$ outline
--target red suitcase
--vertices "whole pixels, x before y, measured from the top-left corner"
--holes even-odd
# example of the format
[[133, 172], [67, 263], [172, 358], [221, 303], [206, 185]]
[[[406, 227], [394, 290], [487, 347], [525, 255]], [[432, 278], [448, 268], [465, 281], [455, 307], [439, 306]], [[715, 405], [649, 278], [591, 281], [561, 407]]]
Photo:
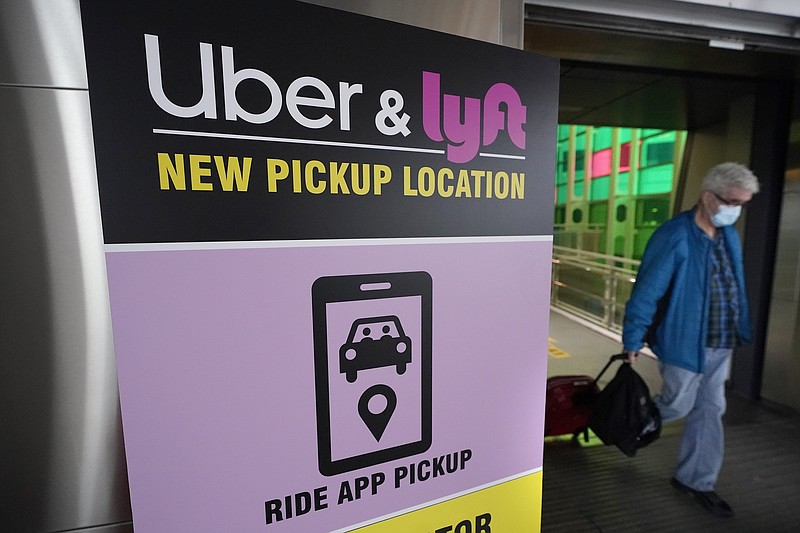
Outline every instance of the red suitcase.
[[597, 382], [613, 361], [623, 359], [628, 356], [623, 353], [612, 356], [596, 378], [586, 375], [555, 376], [547, 379], [545, 406], [544, 436], [554, 436], [570, 434], [576, 439], [583, 433], [584, 440], [588, 442], [588, 422], [595, 401], [600, 392]]

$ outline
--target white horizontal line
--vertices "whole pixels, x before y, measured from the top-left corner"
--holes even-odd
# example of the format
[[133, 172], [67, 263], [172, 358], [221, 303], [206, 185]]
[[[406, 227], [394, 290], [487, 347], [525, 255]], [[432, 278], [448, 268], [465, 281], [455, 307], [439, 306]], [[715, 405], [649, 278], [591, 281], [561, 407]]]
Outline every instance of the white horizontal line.
[[481, 151], [478, 155], [483, 157], [492, 158], [514, 159], [517, 160], [525, 160], [525, 156], [514, 155], [502, 154], [497, 154], [482, 152]]
[[354, 143], [307, 139], [302, 139], [262, 136], [195, 131], [174, 130], [166, 129], [153, 129], [153, 133], [168, 135], [203, 137], [268, 142], [273, 142], [293, 144], [301, 144], [358, 148], [381, 150], [415, 152], [419, 153], [444, 154], [444, 150], [397, 146]]
[[324, 247], [367, 246], [402, 245], [498, 243], [515, 242], [552, 242], [552, 235], [532, 235], [530, 236], [485, 236], [463, 237], [397, 238], [363, 239], [290, 240], [280, 241], [235, 241], [201, 242], [153, 243], [138, 243], [108, 244], [104, 245], [104, 250], [109, 253], [153, 251], [167, 251], [233, 249], [305, 248]]
[[745, 43], [739, 40], [719, 39], [710, 39], [709, 42], [709, 46], [714, 48], [718, 48], [742, 51], [745, 49]]
[[[152, 133], [166, 135], [230, 139], [251, 141], [328, 146], [393, 151], [422, 153], [443, 155], [446, 151], [439, 149], [429, 149], [425, 148], [370, 144], [320, 140], [288, 138], [225, 133], [167, 129], [155, 128]], [[484, 153], [477, 154], [484, 157], [525, 160], [525, 156]]]

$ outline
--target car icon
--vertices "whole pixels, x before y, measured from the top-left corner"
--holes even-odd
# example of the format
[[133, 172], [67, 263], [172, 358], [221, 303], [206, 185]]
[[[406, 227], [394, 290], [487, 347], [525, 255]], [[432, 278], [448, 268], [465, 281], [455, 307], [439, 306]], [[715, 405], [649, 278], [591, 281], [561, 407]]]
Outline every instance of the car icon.
[[349, 383], [356, 382], [358, 371], [391, 366], [395, 366], [398, 374], [403, 374], [406, 370], [406, 365], [411, 362], [412, 345], [411, 340], [404, 332], [398, 316], [379, 316], [381, 317], [359, 318], [353, 322], [346, 342], [339, 349], [340, 373], [344, 374]]

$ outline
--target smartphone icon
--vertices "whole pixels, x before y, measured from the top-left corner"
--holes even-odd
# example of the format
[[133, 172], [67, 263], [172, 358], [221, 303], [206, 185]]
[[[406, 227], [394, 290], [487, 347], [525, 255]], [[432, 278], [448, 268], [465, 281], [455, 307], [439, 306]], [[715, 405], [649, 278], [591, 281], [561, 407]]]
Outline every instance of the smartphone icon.
[[324, 475], [334, 475], [425, 452], [431, 446], [432, 348], [432, 279], [427, 272], [398, 272], [390, 273], [321, 277], [312, 285], [312, 300], [319, 470]]

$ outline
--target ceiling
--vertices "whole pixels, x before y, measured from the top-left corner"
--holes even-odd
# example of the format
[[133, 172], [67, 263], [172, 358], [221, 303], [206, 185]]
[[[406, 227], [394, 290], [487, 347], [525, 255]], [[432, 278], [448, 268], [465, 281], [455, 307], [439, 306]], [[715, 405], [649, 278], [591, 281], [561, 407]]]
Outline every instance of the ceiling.
[[613, 20], [600, 28], [553, 22], [553, 17], [541, 16], [527, 8], [524, 38], [525, 50], [561, 59], [561, 78], [559, 122], [564, 123], [693, 130], [726, 121], [730, 102], [754, 94], [760, 83], [798, 78], [800, 54], [793, 51], [770, 49], [764, 46], [748, 46], [744, 51], [710, 47], [707, 39], [678, 36], [661, 28], [658, 35], [649, 28], [632, 29], [629, 24], [622, 30], [614, 28]]

